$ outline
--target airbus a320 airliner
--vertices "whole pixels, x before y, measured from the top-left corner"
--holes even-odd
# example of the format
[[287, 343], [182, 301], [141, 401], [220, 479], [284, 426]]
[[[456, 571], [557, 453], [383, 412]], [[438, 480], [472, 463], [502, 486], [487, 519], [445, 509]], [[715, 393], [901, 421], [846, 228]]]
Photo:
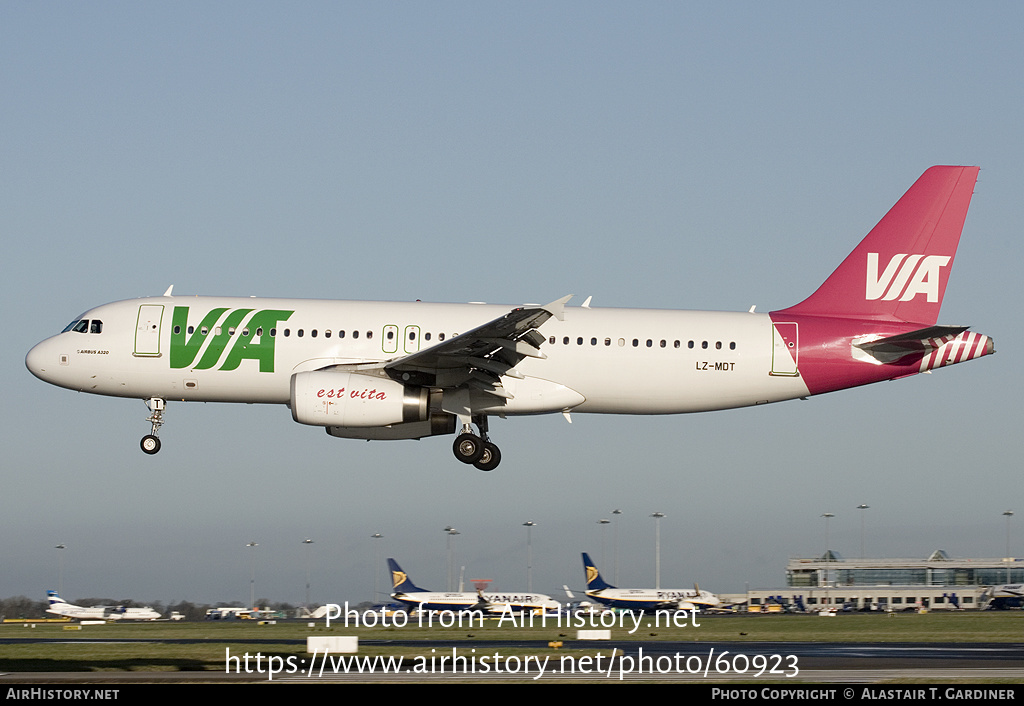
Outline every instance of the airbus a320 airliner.
[[488, 417], [561, 413], [672, 414], [736, 408], [804, 397], [919, 373], [994, 353], [993, 341], [962, 326], [935, 325], [979, 170], [975, 167], [938, 166], [928, 169], [822, 285], [801, 304], [768, 313], [619, 309], [566, 306], [568, 296], [544, 306], [501, 307], [492, 305], [173, 296], [170, 287], [163, 296], [115, 302], [86, 311], [59, 334], [41, 342], [28, 353], [25, 365], [39, 379], [72, 390], [145, 400], [152, 429], [140, 442], [144, 453], [156, 454], [167, 400], [288, 404], [295, 422], [322, 427], [335, 437], [378, 440], [412, 439], [457, 433], [452, 449], [459, 460], [488, 472], [498, 466], [501, 452], [488, 436]]

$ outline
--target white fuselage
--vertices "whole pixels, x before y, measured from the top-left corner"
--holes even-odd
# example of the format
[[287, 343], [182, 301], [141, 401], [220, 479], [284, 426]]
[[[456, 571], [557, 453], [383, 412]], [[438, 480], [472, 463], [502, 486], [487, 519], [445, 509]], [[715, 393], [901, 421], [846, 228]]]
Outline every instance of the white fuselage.
[[155, 620], [160, 618], [160, 614], [150, 608], [122, 608], [114, 606], [83, 607], [66, 603], [57, 602], [50, 605], [47, 612], [71, 618], [83, 620]]
[[464, 611], [476, 608], [482, 612], [499, 613], [510, 611], [515, 612], [538, 610], [559, 610], [560, 604], [549, 596], [545, 594], [485, 592], [481, 594], [469, 592], [423, 592], [394, 593], [392, 597], [412, 609], [435, 610]]
[[[98, 394], [149, 399], [288, 404], [290, 379], [296, 373], [343, 365], [389, 361], [419, 351], [508, 313], [510, 307], [490, 305], [167, 296], [115, 302], [85, 312], [79, 320], [102, 323], [82, 331], [68, 330], [37, 345], [26, 358], [30, 371], [47, 381], [66, 388]], [[777, 338], [769, 315], [749, 313], [567, 307], [562, 320], [550, 319], [540, 326], [544, 359], [528, 358], [516, 366], [523, 377], [502, 379], [510, 397], [480, 396], [474, 411], [505, 415], [563, 412], [669, 414], [732, 408], [801, 397], [809, 393], [798, 374], [771, 374]]]
[[587, 590], [586, 595], [604, 605], [611, 607], [623, 609], [652, 610], [659, 609], [700, 610], [720, 605], [720, 599], [710, 592], [687, 589], [632, 589], [606, 588], [601, 590]]

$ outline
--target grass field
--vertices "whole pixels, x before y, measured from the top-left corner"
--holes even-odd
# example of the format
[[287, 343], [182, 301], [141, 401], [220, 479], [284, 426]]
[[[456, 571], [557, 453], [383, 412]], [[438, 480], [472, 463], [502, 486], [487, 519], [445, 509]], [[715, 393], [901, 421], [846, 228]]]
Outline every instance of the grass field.
[[[105, 624], [66, 630], [63, 624], [38, 623], [33, 627], [11, 623], [0, 625], [0, 671], [15, 672], [82, 671], [224, 671], [226, 650], [237, 656], [246, 652], [280, 656], [304, 655], [307, 636], [357, 635], [361, 642], [359, 654], [416, 656], [431, 654], [431, 640], [462, 640], [470, 649], [474, 642], [493, 640], [541, 641], [576, 640], [576, 628], [556, 625], [525, 627], [489, 618], [481, 625], [445, 628], [417, 626], [414, 618], [408, 627], [347, 628], [333, 625], [328, 630], [320, 620], [313, 629], [300, 621], [261, 625], [247, 621], [180, 623]], [[646, 615], [639, 630], [630, 619], [625, 628], [611, 628], [612, 640], [660, 641], [855, 642], [1024, 642], [1024, 612], [947, 613], [851, 614], [825, 618], [814, 615], [768, 615], [698, 616], [699, 626], [648, 628]], [[545, 646], [502, 650], [504, 654], [551, 654], [551, 648]], [[366, 643], [366, 641], [425, 641], [422, 647]], [[599, 642], [585, 650], [572, 650], [581, 654], [602, 648]], [[62, 642], [33, 643], [40, 638]]]

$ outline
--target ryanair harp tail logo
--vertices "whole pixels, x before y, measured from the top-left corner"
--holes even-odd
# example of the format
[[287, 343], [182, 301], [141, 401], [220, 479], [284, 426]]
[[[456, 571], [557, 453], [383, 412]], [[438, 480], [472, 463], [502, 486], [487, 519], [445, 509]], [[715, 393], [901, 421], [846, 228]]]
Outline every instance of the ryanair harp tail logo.
[[278, 323], [286, 320], [295, 312], [286, 310], [265, 310], [216, 308], [208, 312], [198, 325], [189, 326], [189, 307], [175, 306], [173, 314], [170, 347], [170, 368], [212, 369], [224, 358], [219, 370], [236, 370], [244, 359], [258, 360], [260, 372], [274, 372], [274, 354]]
[[867, 253], [866, 300], [909, 301], [919, 294], [925, 294], [928, 303], [938, 303], [939, 295], [940, 269], [949, 264], [951, 256], [897, 254], [892, 257], [883, 272], [879, 276], [878, 253]]

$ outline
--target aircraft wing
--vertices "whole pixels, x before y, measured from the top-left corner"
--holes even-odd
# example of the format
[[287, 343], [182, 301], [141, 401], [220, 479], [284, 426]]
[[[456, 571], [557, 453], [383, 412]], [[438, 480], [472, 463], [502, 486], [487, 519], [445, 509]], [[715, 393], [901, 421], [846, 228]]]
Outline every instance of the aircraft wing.
[[522, 376], [514, 367], [527, 357], [547, 358], [540, 348], [545, 339], [536, 329], [553, 316], [559, 320], [563, 319], [564, 305], [573, 295], [569, 295], [544, 306], [535, 308], [519, 307], [500, 317], [469, 331], [415, 353], [387, 362], [383, 369], [391, 378], [404, 383], [424, 386], [448, 388], [468, 386], [503, 397], [511, 397], [501, 386], [500, 378], [505, 375], [520, 379]]

